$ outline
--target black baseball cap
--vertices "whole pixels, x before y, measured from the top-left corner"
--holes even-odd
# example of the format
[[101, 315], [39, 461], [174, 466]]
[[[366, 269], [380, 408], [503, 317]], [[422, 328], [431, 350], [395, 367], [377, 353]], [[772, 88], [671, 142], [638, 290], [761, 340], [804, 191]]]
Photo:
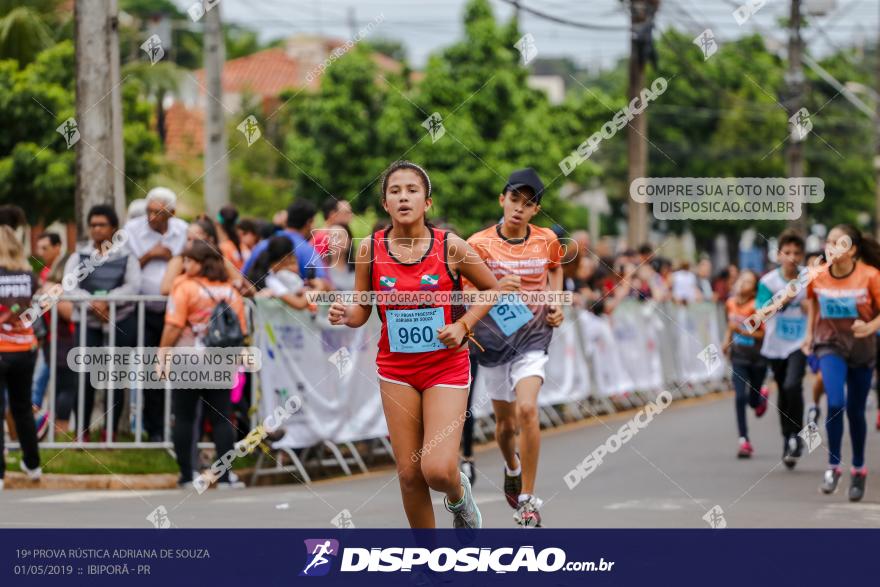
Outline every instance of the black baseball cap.
[[536, 203], [539, 203], [544, 191], [544, 185], [537, 173], [534, 169], [529, 167], [522, 169], [516, 170], [510, 175], [503, 191], [504, 194], [509, 190], [516, 190], [523, 187], [531, 187], [535, 195], [534, 199]]

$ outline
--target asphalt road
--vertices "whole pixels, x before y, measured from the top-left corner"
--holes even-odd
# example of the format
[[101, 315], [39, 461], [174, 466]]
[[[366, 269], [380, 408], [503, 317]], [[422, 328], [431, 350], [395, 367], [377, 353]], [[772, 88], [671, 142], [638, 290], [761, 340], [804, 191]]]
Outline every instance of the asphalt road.
[[[772, 409], [759, 421], [750, 415], [751, 436], [757, 450], [751, 461], [736, 460], [736, 438], [732, 395], [726, 394], [670, 406], [571, 491], [562, 477], [634, 415], [621, 414], [544, 433], [537, 494], [545, 501], [542, 511], [546, 527], [601, 528], [641, 528], [708, 527], [702, 516], [718, 504], [728, 527], [776, 528], [805, 527], [877, 527], [880, 523], [880, 480], [869, 477], [865, 501], [853, 505], [846, 500], [847, 472], [836, 495], [824, 496], [817, 491], [827, 457], [824, 443], [790, 472], [782, 464], [778, 419]], [[348, 510], [354, 527], [401, 527], [406, 526], [394, 470], [386, 469], [355, 477], [318, 482], [310, 486], [286, 485], [230, 491], [210, 490], [199, 496], [195, 491], [77, 491], [11, 490], [0, 493], [0, 527], [116, 527], [149, 528], [153, 524], [146, 518], [161, 505], [173, 526], [184, 528], [243, 528], [330, 527], [341, 510]], [[495, 445], [477, 451], [478, 478], [474, 488], [486, 528], [513, 526], [512, 512], [501, 494], [501, 456]], [[871, 471], [880, 470], [880, 433], [874, 429], [875, 408], [869, 409], [868, 466]], [[451, 517], [443, 508], [441, 495], [433, 497], [439, 527], [451, 527]]]

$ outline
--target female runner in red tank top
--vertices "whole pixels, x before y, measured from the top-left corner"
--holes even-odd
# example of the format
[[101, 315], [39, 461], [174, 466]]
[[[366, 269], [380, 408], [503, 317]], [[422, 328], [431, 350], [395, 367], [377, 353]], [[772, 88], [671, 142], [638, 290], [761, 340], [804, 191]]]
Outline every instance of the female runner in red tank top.
[[[491, 305], [473, 305], [466, 311], [461, 306], [440, 305], [430, 306], [377, 306], [382, 325], [377, 361], [383, 407], [396, 460], [404, 508], [411, 528], [435, 528], [435, 519], [429, 489], [442, 492], [456, 528], [480, 528], [481, 516], [472, 495], [469, 480], [458, 471], [458, 449], [470, 382], [470, 365], [466, 341], [475, 323], [489, 312]], [[363, 292], [458, 291], [462, 275], [481, 290], [497, 289], [497, 280], [476, 252], [460, 236], [428, 226], [424, 217], [432, 204], [431, 185], [426, 171], [411, 162], [398, 161], [387, 170], [382, 183], [382, 205], [391, 218], [391, 227], [377, 232], [362, 242], [357, 253], [355, 290]], [[328, 312], [331, 324], [359, 327], [368, 320], [373, 306], [333, 304]]]

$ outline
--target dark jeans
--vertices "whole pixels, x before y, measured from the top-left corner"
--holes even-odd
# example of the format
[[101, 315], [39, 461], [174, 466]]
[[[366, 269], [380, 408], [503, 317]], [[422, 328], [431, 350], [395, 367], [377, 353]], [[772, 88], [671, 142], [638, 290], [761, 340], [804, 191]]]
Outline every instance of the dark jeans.
[[865, 413], [866, 403], [870, 390], [872, 371], [870, 367], [851, 367], [841, 355], [829, 354], [819, 358], [820, 366], [828, 404], [828, 412], [826, 416], [826, 426], [829, 448], [829, 465], [834, 466], [840, 465], [842, 440], [844, 431], [844, 412], [849, 423], [849, 429], [852, 446], [852, 466], [859, 468], [863, 466], [867, 433], [867, 426]]
[[[0, 390], [6, 389], [9, 397], [9, 406], [15, 425], [18, 438], [23, 455], [23, 463], [32, 470], [40, 466], [40, 461], [36, 429], [31, 400], [31, 388], [36, 359], [36, 351], [0, 352]], [[0, 479], [4, 478], [6, 465], [4, 455], [5, 395], [0, 391]]]
[[[143, 422], [143, 429], [151, 441], [163, 441], [164, 429], [165, 403], [165, 389], [144, 389], [142, 414]], [[144, 347], [158, 347], [164, 326], [164, 313], [154, 312], [145, 310]]]
[[784, 359], [771, 359], [770, 364], [779, 392], [777, 402], [779, 411], [782, 434], [784, 438], [797, 435], [803, 429], [803, 414], [804, 410], [803, 389], [803, 378], [805, 374], [806, 358], [802, 351], [797, 350]]
[[746, 406], [756, 407], [761, 403], [760, 389], [766, 375], [767, 367], [766, 363], [761, 362], [755, 363], [739, 363], [733, 362], [733, 382], [736, 394], [735, 404], [738, 433], [740, 437], [748, 438], [746, 415]]
[[[193, 464], [192, 457], [194, 426], [196, 419], [196, 409], [200, 399], [203, 404], [203, 409], [211, 423], [213, 440], [216, 446], [218, 459], [233, 448], [233, 429], [230, 419], [231, 413], [230, 390], [224, 389], [199, 390], [194, 389], [179, 389], [172, 392], [172, 407], [174, 416], [173, 441], [177, 460], [180, 470], [180, 482], [192, 481]], [[228, 481], [228, 472], [224, 472], [219, 481]]]

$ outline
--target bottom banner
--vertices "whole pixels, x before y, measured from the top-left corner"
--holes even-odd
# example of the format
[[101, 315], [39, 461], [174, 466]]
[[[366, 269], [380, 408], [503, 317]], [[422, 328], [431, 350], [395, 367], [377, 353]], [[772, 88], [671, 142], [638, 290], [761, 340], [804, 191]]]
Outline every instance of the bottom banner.
[[26, 530], [0, 530], [0, 585], [162, 585], [238, 586], [243, 585], [430, 585], [637, 585], [641, 584], [731, 586], [755, 585], [840, 584], [864, 580], [880, 540], [880, 530], [577, 530], [367, 530]]

